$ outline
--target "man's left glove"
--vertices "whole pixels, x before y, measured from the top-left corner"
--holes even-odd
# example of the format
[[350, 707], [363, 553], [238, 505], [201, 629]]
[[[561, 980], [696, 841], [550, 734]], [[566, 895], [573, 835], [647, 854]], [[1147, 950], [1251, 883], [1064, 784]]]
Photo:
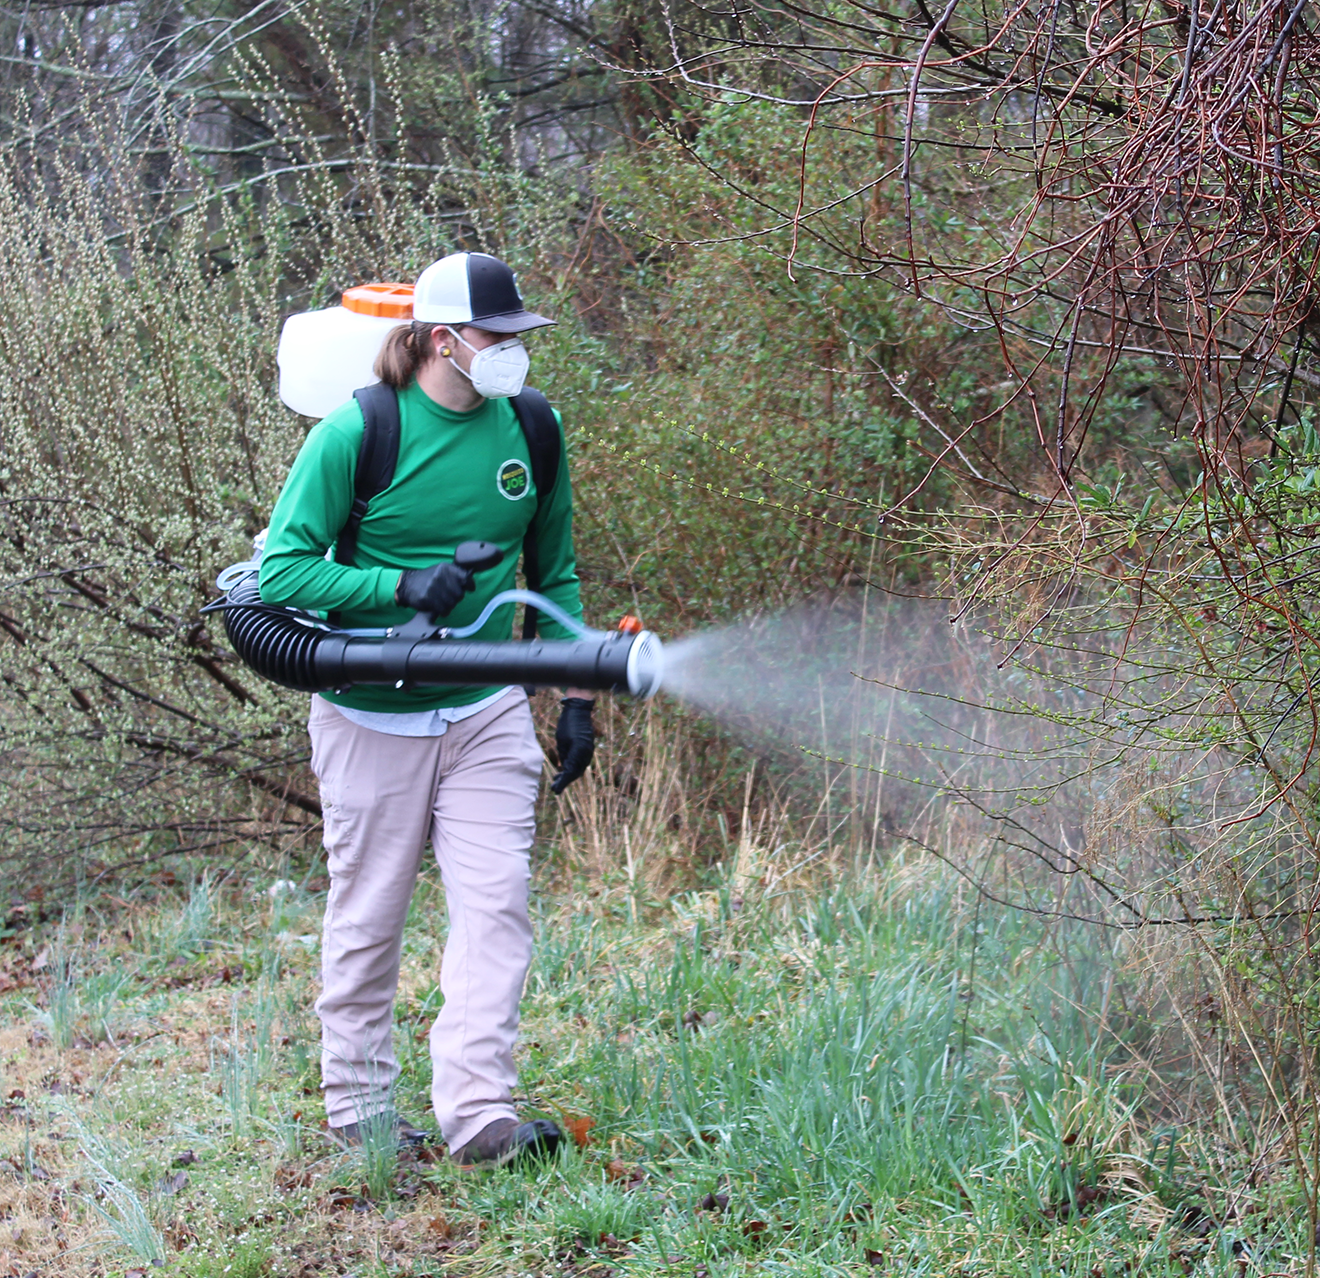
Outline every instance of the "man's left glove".
[[560, 768], [550, 785], [552, 792], [558, 796], [571, 783], [583, 774], [593, 757], [595, 736], [592, 716], [594, 700], [576, 697], [566, 697], [561, 700], [562, 709], [556, 729], [556, 745]]

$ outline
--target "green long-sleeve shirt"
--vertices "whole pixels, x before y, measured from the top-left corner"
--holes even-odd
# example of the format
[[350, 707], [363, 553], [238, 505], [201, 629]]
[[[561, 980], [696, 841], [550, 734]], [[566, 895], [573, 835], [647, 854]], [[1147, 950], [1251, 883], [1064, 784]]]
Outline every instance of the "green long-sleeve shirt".
[[[398, 460], [390, 487], [372, 499], [359, 529], [354, 565], [340, 565], [326, 558], [349, 514], [354, 494], [354, 471], [365, 424], [359, 404], [353, 399], [314, 426], [297, 457], [273, 511], [260, 573], [260, 594], [264, 602], [339, 613], [345, 627], [380, 627], [402, 623], [412, 614], [392, 602], [401, 570], [451, 560], [458, 544], [473, 539], [497, 543], [506, 555], [500, 566], [476, 573], [476, 587], [445, 620], [455, 628], [471, 623], [494, 594], [513, 587], [524, 536], [531, 526], [537, 541], [542, 592], [573, 617], [582, 617], [572, 540], [572, 493], [566, 457], [549, 495], [536, 492], [525, 435], [508, 400], [492, 399], [464, 414], [437, 405], [414, 383], [399, 394], [401, 430]], [[326, 696], [333, 702], [361, 710], [402, 712], [472, 704], [493, 689], [448, 687], [405, 690], [371, 686]], [[515, 606], [501, 606], [474, 638], [493, 641], [511, 638]], [[542, 614], [538, 631], [550, 639], [574, 637]]]

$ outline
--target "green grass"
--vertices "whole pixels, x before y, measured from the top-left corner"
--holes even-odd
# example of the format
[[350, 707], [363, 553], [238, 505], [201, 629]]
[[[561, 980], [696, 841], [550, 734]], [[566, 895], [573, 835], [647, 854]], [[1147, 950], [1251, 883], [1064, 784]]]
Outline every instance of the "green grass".
[[[1141, 1098], [1126, 1073], [1125, 1037], [1141, 1028], [1095, 1017], [1112, 960], [1095, 936], [1070, 937], [1065, 965], [1034, 920], [965, 908], [938, 873], [898, 868], [881, 877], [741, 903], [725, 888], [642, 905], [621, 890], [540, 902], [537, 958], [525, 997], [521, 1089], [526, 1113], [591, 1122], [589, 1141], [538, 1167], [462, 1176], [442, 1162], [393, 1165], [376, 1150], [345, 1156], [323, 1140], [312, 1010], [320, 894], [199, 880], [188, 899], [143, 900], [111, 919], [94, 944], [86, 923], [79, 970], [116, 973], [116, 1041], [56, 1043], [33, 1007], [13, 997], [3, 1038], [6, 1086], [25, 1092], [5, 1109], [3, 1156], [51, 1179], [15, 1173], [4, 1209], [69, 1275], [98, 1273], [99, 1255], [139, 1264], [163, 1246], [170, 1271], [188, 1275], [497, 1273], [742, 1274], [939, 1273], [998, 1278], [1206, 1273], [1282, 1272], [1297, 1267], [1302, 1221], [1280, 1180], [1250, 1192], [1257, 1214], [1224, 1218], [1221, 1183], [1195, 1162], [1196, 1142], [1142, 1131]], [[427, 880], [410, 916], [396, 1035], [403, 1069], [396, 1095], [402, 1113], [424, 1118], [430, 1066], [421, 1034], [434, 1012], [442, 904]], [[71, 1216], [62, 1250], [44, 1223], [54, 1190]], [[1223, 1218], [1197, 1233], [1186, 1206], [1195, 1201]]]

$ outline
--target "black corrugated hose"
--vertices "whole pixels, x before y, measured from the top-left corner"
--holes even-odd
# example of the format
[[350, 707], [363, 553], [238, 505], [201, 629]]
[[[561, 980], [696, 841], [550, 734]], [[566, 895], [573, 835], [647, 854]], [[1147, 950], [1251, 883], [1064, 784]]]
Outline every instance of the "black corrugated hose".
[[235, 651], [244, 662], [260, 675], [282, 686], [304, 692], [322, 691], [325, 685], [316, 674], [315, 651], [328, 636], [326, 632], [303, 622], [286, 610], [269, 607], [260, 601], [257, 575], [253, 573], [242, 578], [230, 589], [223, 613], [226, 632]]

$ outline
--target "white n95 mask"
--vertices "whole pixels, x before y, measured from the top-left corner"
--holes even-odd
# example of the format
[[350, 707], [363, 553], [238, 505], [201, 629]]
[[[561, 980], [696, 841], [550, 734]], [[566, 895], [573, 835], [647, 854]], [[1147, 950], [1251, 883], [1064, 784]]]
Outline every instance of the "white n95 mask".
[[454, 367], [470, 380], [476, 392], [486, 398], [511, 398], [522, 391], [530, 366], [529, 353], [520, 338], [515, 336], [479, 351], [455, 332], [455, 338], [474, 353], [470, 369], [466, 372], [451, 358]]

